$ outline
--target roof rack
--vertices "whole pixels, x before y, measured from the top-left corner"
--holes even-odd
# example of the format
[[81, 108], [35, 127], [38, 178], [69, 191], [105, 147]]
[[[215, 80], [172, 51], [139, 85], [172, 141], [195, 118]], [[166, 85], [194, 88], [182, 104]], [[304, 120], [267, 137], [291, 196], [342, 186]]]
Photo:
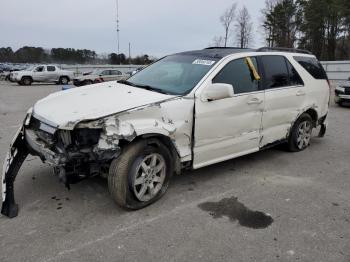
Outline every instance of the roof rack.
[[263, 47], [256, 50], [258, 52], [263, 52], [274, 51], [279, 52], [277, 51], [286, 52], [298, 53], [307, 54], [312, 54], [311, 52], [307, 50], [291, 48], [275, 47]]
[[208, 47], [203, 50], [218, 49], [249, 49], [247, 48], [233, 47]]

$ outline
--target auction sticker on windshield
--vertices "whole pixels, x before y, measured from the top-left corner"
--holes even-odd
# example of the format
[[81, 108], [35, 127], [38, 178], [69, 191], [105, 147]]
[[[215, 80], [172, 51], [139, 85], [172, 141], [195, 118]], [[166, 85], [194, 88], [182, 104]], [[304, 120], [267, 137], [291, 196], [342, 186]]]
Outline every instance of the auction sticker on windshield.
[[192, 64], [201, 65], [211, 66], [212, 65], [216, 62], [215, 61], [207, 60], [196, 59]]

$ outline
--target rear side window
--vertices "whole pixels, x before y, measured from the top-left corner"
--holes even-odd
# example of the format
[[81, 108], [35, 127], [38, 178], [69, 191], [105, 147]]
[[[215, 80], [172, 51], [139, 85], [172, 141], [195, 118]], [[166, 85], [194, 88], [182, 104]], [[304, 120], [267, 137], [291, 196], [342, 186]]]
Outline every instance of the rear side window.
[[287, 67], [288, 67], [289, 77], [289, 84], [292, 86], [303, 86], [304, 84], [304, 83], [300, 76], [296, 70], [290, 62], [286, 59]]
[[264, 83], [265, 89], [279, 88], [282, 87], [290, 86], [289, 79], [289, 73], [286, 61], [284, 57], [282, 56], [261, 56], [262, 66], [263, 64], [265, 74], [264, 77]]
[[310, 74], [316, 79], [323, 79], [327, 80], [328, 78], [326, 73], [319, 61], [316, 58], [312, 57], [300, 57], [298, 56], [293, 58]]
[[[245, 93], [257, 91], [259, 90], [259, 86], [258, 81], [255, 80], [244, 58], [232, 61], [225, 66], [218, 74], [213, 80], [213, 83], [221, 83], [230, 84], [233, 86], [235, 94]], [[256, 58], [252, 57], [251, 58], [257, 70], [257, 65]]]
[[47, 71], [50, 72], [54, 72], [55, 71], [55, 67], [53, 66], [47, 66]]
[[116, 70], [111, 70], [111, 75], [122, 75], [122, 73], [120, 71]]
[[106, 71], [102, 71], [101, 74], [102, 75], [110, 75], [110, 70], [104, 70]]

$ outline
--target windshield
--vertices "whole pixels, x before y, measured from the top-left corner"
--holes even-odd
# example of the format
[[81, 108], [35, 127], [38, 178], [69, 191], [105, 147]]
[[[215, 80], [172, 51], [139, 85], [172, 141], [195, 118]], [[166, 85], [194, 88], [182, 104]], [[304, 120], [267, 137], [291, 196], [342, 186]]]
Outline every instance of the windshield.
[[164, 58], [149, 66], [128, 79], [127, 83], [139, 87], [147, 87], [147, 89], [170, 94], [183, 95], [191, 91], [198, 83], [209, 71], [215, 64], [219, 60], [216, 58], [206, 58], [189, 55], [173, 55]]

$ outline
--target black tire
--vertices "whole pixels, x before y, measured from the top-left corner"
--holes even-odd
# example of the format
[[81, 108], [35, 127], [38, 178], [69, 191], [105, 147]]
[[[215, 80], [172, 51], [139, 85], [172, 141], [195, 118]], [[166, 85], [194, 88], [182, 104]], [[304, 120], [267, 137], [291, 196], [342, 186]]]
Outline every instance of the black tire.
[[[153, 203], [163, 196], [167, 189], [174, 170], [173, 169], [173, 162], [170, 151], [158, 140], [154, 140], [151, 145], [150, 140], [140, 140], [125, 147], [122, 153], [117, 159], [113, 160], [109, 170], [108, 185], [111, 196], [118, 205], [126, 209], [137, 210], [145, 207]], [[165, 177], [162, 185], [157, 194], [147, 201], [142, 201], [137, 198], [135, 191], [134, 182], [141, 164], [147, 157], [152, 154], [161, 155], [165, 161]], [[147, 192], [149, 190], [147, 186]]]
[[69, 83], [70, 79], [66, 76], [61, 76], [59, 79], [59, 84], [63, 85], [67, 85]]
[[[306, 113], [303, 113], [296, 121], [293, 126], [288, 140], [288, 147], [289, 151], [294, 152], [299, 152], [304, 150], [310, 145], [310, 141], [312, 133], [313, 125], [313, 121], [310, 115]], [[307, 142], [306, 143], [303, 137], [303, 142], [300, 147], [300, 143], [299, 140], [301, 136], [299, 131], [301, 124], [305, 123], [306, 121], [310, 127], [310, 132], [309, 136], [310, 136], [308, 139], [304, 138], [309, 141]]]
[[30, 86], [31, 85], [33, 81], [31, 77], [23, 77], [21, 80], [22, 85], [26, 86]]

